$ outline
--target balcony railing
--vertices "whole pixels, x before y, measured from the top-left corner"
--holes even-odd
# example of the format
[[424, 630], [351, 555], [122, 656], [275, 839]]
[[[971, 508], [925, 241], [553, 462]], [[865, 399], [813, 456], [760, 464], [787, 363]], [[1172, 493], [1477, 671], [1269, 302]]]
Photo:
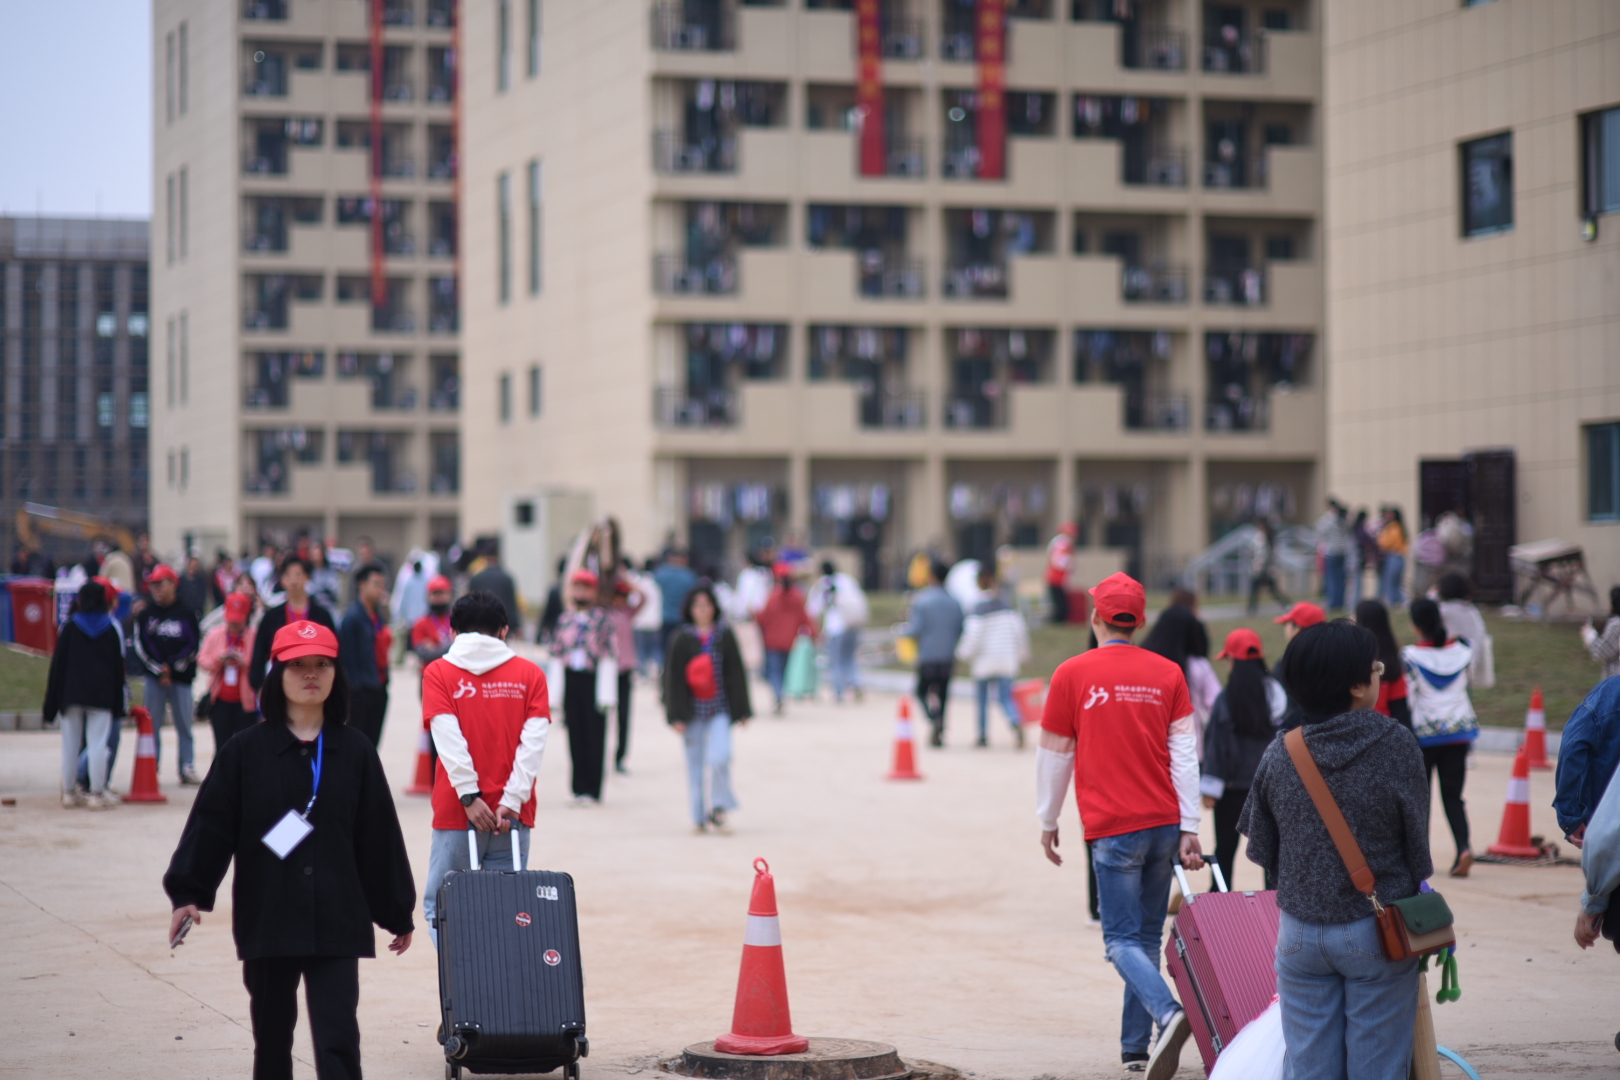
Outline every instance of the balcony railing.
[[289, 305], [284, 301], [280, 303], [262, 306], [249, 304], [244, 313], [244, 329], [253, 330], [280, 330], [289, 328]]
[[730, 390], [713, 390], [701, 393], [695, 393], [675, 388], [663, 387], [655, 389], [654, 406], [654, 422], [659, 428], [672, 429], [730, 428], [737, 426], [740, 418], [738, 397]]
[[954, 143], [946, 145], [942, 158], [942, 177], [949, 179], [972, 179], [978, 176], [982, 158], [981, 150], [976, 143]]
[[385, 158], [382, 165], [382, 176], [393, 178], [410, 178], [415, 176], [414, 158], [404, 154]]
[[924, 23], [920, 18], [900, 17], [888, 20], [881, 34], [881, 54], [888, 59], [916, 60], [923, 58], [925, 33]]
[[738, 268], [735, 259], [729, 256], [717, 257], [702, 265], [691, 265], [684, 256], [668, 253], [654, 255], [653, 266], [653, 289], [656, 295], [732, 295], [738, 291]]
[[1206, 404], [1205, 430], [1218, 432], [1231, 431], [1264, 432], [1269, 430], [1269, 401], [1265, 396], [1253, 395], [1241, 395], [1236, 397], [1211, 398]]
[[1217, 30], [1202, 48], [1202, 70], [1207, 73], [1250, 74], [1262, 74], [1266, 69], [1266, 39], [1264, 34], [1221, 33]]
[[1155, 147], [1140, 155], [1127, 152], [1124, 156], [1123, 181], [1127, 184], [1153, 186], [1184, 187], [1187, 181], [1186, 149], [1177, 147]]
[[[885, 155], [886, 176], [922, 178], [926, 175], [925, 159], [926, 143], [922, 138], [894, 137], [886, 140]], [[856, 138], [857, 170], [859, 167], [859, 137]]]
[[284, 145], [279, 153], [262, 155], [250, 151], [244, 158], [243, 167], [244, 173], [250, 175], [286, 175], [288, 171], [288, 155]]
[[372, 331], [384, 333], [410, 333], [416, 330], [415, 314], [407, 308], [390, 306], [385, 308], [373, 307], [372, 318]]
[[394, 26], [409, 26], [414, 25], [415, 19], [413, 4], [406, 0], [388, 0], [384, 3], [383, 20], [385, 25]]
[[1185, 70], [1187, 65], [1187, 36], [1185, 31], [1167, 28], [1144, 27], [1122, 40], [1121, 65], [1128, 69]]
[[290, 404], [287, 380], [275, 383], [247, 387], [244, 396], [244, 406], [250, 408], [285, 408]]
[[885, 258], [881, 252], [869, 251], [859, 254], [857, 262], [858, 291], [860, 296], [868, 298], [893, 298], [916, 299], [925, 296], [923, 260], [907, 258]]
[[385, 233], [384, 244], [385, 253], [391, 255], [414, 255], [416, 251], [416, 242], [414, 236], [408, 233], [400, 234], [391, 234]]
[[1226, 161], [1206, 160], [1203, 171], [1203, 183], [1206, 188], [1219, 189], [1263, 189], [1266, 185], [1268, 158], [1263, 152], [1245, 159]]
[[984, 430], [1003, 429], [1008, 426], [1008, 410], [1006, 398], [1001, 394], [975, 393], [958, 391], [950, 394], [945, 401], [944, 422], [946, 428], [954, 430]]
[[857, 415], [859, 426], [864, 429], [887, 430], [920, 430], [926, 427], [926, 393], [920, 390], [874, 391], [862, 394], [857, 400]]
[[1266, 277], [1263, 268], [1210, 266], [1205, 271], [1204, 301], [1209, 304], [1220, 305], [1259, 306], [1266, 302]]
[[1122, 271], [1121, 294], [1123, 301], [1131, 303], [1184, 303], [1188, 298], [1188, 269], [1184, 266], [1165, 266], [1147, 267], [1127, 265]]
[[383, 88], [383, 97], [384, 101], [408, 102], [414, 99], [414, 81], [406, 76], [390, 76], [385, 82]]
[[1186, 431], [1190, 423], [1190, 406], [1187, 394], [1135, 395], [1127, 393], [1124, 403], [1124, 425], [1127, 430], [1172, 431]]
[[946, 266], [943, 282], [943, 293], [946, 298], [978, 298], [1005, 299], [1008, 295], [1008, 274], [1006, 263], [967, 263]]
[[973, 33], [966, 31], [941, 34], [939, 52], [941, 59], [953, 61], [973, 61], [976, 57], [976, 46]]
[[455, 0], [427, 0], [424, 25], [430, 28], [449, 28], [454, 26], [455, 6]]
[[733, 26], [730, 14], [719, 0], [714, 0], [703, 6], [709, 9], [705, 14], [689, 13], [685, 0], [658, 0], [651, 9], [651, 45], [658, 51], [729, 51], [735, 47]]
[[456, 172], [456, 164], [454, 155], [430, 158], [427, 173], [428, 179], [437, 180], [450, 180], [455, 178]]
[[288, 7], [287, 0], [246, 0], [243, 7], [243, 18], [247, 20], [285, 21], [288, 17]]
[[690, 143], [679, 133], [667, 130], [654, 132], [653, 149], [654, 168], [656, 172], [668, 174], [695, 173], [729, 173], [737, 170], [737, 143], [735, 137], [728, 135], [702, 143]]

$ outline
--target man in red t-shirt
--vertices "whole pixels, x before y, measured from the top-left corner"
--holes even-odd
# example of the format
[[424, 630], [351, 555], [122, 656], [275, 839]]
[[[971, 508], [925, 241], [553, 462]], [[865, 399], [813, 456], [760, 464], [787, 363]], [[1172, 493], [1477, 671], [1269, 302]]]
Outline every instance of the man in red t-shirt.
[[432, 793], [432, 841], [423, 908], [436, 947], [436, 895], [447, 873], [471, 867], [467, 830], [474, 829], [481, 867], [512, 870], [510, 841], [494, 842], [495, 835], [517, 827], [525, 864], [535, 815], [534, 781], [541, 763], [550, 724], [548, 685], [539, 665], [518, 657], [506, 643], [508, 624], [506, 607], [492, 592], [474, 590], [456, 602], [449, 613], [452, 639], [449, 651], [423, 671], [423, 708], [438, 755]]
[[1044, 578], [1048, 590], [1051, 607], [1050, 624], [1059, 625], [1067, 623], [1070, 617], [1067, 583], [1073, 556], [1074, 541], [1078, 535], [1078, 526], [1072, 522], [1064, 522], [1049, 543]]
[[1072, 775], [1085, 839], [1093, 848], [1105, 953], [1127, 985], [1121, 1031], [1122, 1062], [1145, 1062], [1149, 1080], [1167, 1080], [1175, 1073], [1190, 1024], [1159, 971], [1158, 960], [1174, 859], [1190, 870], [1203, 866], [1198, 836], [1200, 806], [1193, 709], [1182, 669], [1171, 661], [1133, 645], [1130, 639], [1145, 622], [1144, 586], [1118, 572], [1089, 590], [1094, 602], [1091, 624], [1100, 646], [1065, 661], [1054, 673], [1046, 700], [1037, 757], [1037, 806], [1046, 858], [1060, 866], [1058, 818]]

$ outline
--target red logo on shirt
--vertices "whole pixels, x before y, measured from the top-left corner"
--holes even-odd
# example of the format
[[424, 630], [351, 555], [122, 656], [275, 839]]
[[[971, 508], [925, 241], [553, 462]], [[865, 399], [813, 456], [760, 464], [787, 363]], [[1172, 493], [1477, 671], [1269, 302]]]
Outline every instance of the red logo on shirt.
[[527, 927], [531, 925], [531, 916], [527, 913], [518, 913], [515, 918], [517, 924], [521, 927]]
[[544, 962], [549, 966], [556, 966], [560, 964], [561, 960], [560, 953], [556, 950], [552, 949], [548, 949], [543, 955]]

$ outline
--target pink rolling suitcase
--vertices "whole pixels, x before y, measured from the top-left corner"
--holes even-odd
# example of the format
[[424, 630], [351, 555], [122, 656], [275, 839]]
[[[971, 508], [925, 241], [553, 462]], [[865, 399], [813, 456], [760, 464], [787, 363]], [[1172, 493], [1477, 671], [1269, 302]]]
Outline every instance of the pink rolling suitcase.
[[1220, 893], [1193, 893], [1179, 863], [1174, 867], [1185, 901], [1174, 920], [1165, 948], [1166, 964], [1188, 1017], [1207, 1072], [1211, 1071], [1219, 1054], [1246, 1024], [1260, 1015], [1269, 1005], [1276, 992], [1275, 955], [1280, 919], [1274, 891], [1232, 893], [1228, 890], [1219, 866], [1211, 863]]

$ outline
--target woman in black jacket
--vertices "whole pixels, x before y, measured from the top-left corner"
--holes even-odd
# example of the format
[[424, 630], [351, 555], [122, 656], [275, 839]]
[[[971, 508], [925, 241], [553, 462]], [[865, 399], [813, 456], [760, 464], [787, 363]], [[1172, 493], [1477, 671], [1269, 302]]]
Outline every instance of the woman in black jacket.
[[337, 663], [338, 641], [327, 627], [308, 621], [286, 625], [276, 634], [260, 703], [264, 720], [222, 746], [200, 790], [163, 883], [172, 903], [171, 944], [214, 906], [216, 891], [234, 856], [233, 931], [249, 999], [255, 1042], [254, 1080], [289, 1079], [299, 980], [305, 984], [317, 1074], [323, 1080], [359, 1080], [358, 958], [375, 956], [373, 922], [394, 934], [389, 950], [402, 955], [411, 943], [416, 889], [385, 773], [367, 736], [347, 726], [347, 688]]
[[[1201, 786], [1204, 808], [1213, 810], [1216, 842], [1215, 859], [1232, 887], [1239, 839], [1238, 821], [1259, 761], [1275, 735], [1288, 702], [1281, 685], [1268, 673], [1259, 635], [1247, 628], [1231, 631], [1218, 658], [1232, 661], [1228, 682], [1215, 700], [1205, 736]], [[1273, 887], [1267, 874], [1267, 888]]]
[[719, 606], [711, 586], [703, 581], [690, 591], [683, 606], [683, 625], [672, 638], [664, 672], [664, 703], [669, 724], [684, 737], [688, 767], [691, 808], [696, 833], [705, 833], [710, 826], [721, 832], [727, 831], [726, 814], [738, 806], [730, 784], [731, 741], [730, 728], [733, 723], [746, 723], [752, 716], [746, 671], [734, 633], [719, 617]]
[[[51, 659], [42, 715], [46, 724], [61, 717], [62, 805], [66, 808], [86, 806], [92, 809], [108, 809], [118, 804], [106, 791], [109, 769], [109, 736], [111, 725], [120, 722], [126, 711], [126, 689], [123, 638], [116, 621], [108, 613], [109, 601], [104, 584], [92, 580], [79, 589], [73, 613], [63, 627]], [[88, 753], [88, 793], [80, 792], [77, 783], [81, 741]]]

